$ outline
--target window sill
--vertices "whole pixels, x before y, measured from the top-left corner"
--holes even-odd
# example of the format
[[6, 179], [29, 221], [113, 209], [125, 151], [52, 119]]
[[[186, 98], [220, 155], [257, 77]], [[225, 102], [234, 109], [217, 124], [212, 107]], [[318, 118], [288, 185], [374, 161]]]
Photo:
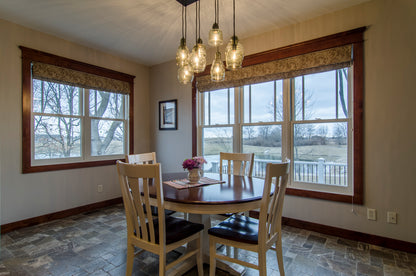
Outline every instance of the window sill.
[[320, 199], [339, 202], [349, 203], [353, 202], [354, 204], [363, 205], [363, 198], [356, 195], [346, 195], [330, 193], [314, 191], [304, 190], [291, 188], [287, 188], [286, 191], [286, 195], [290, 195], [304, 197], [311, 198]]
[[63, 170], [74, 169], [83, 168], [94, 167], [111, 165], [115, 165], [117, 160], [120, 160], [118, 159], [111, 159], [113, 160], [92, 161], [86, 162], [68, 163], [62, 164], [46, 165], [36, 166], [32, 166], [28, 163], [27, 165], [23, 164], [22, 172], [23, 174], [28, 173], [44, 172], [49, 171]]

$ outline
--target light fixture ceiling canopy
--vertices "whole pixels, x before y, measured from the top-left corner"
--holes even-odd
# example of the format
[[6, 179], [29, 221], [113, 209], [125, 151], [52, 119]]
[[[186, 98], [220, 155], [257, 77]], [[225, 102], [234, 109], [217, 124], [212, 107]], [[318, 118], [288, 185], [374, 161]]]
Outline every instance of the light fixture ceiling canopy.
[[177, 0], [177, 3], [178, 1], [181, 5], [186, 7], [187, 6], [199, 0]]

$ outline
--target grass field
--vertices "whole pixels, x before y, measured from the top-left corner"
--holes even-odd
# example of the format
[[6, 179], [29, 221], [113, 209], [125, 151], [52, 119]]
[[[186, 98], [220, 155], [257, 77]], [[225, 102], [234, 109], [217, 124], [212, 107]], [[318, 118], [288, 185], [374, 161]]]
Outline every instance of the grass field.
[[[323, 145], [301, 146], [297, 146], [297, 155], [295, 151], [295, 159], [302, 161], [316, 161], [320, 158], [324, 158], [326, 162], [347, 163], [347, 145], [334, 145]], [[244, 152], [255, 152], [255, 159], [268, 159], [281, 160], [281, 147], [266, 147], [258, 146], [244, 145], [243, 148]], [[232, 143], [230, 138], [227, 142], [222, 139], [222, 142], [215, 139], [206, 139], [204, 145], [204, 155], [217, 155], [220, 151], [227, 152], [232, 152]]]

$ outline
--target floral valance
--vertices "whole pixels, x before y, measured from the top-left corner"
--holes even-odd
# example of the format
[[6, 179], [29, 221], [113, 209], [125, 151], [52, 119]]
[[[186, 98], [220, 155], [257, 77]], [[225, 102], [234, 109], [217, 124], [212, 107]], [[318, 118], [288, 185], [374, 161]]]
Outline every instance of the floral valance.
[[47, 81], [55, 82], [64, 84], [76, 86], [84, 88], [118, 93], [129, 94], [130, 92], [130, 83], [123, 81], [114, 79], [96, 75], [80, 71], [70, 69], [53, 65], [39, 62], [32, 62], [32, 77], [36, 79]]
[[292, 78], [297, 76], [338, 69], [352, 65], [352, 45], [346, 45], [337, 47], [281, 59], [249, 66], [243, 68], [235, 71], [226, 71], [225, 81], [219, 82], [212, 82], [209, 75], [200, 76], [196, 78], [196, 84], [198, 91], [202, 92], [215, 90], [233, 87], [237, 87], [250, 84], [265, 82], [280, 79]]

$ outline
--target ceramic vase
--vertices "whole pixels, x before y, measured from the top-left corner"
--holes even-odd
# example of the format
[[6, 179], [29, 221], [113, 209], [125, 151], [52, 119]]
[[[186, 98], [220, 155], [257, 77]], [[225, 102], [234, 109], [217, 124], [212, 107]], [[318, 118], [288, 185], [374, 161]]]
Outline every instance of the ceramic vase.
[[188, 173], [188, 180], [192, 183], [196, 183], [200, 180], [201, 176], [200, 169], [196, 168], [189, 170]]

